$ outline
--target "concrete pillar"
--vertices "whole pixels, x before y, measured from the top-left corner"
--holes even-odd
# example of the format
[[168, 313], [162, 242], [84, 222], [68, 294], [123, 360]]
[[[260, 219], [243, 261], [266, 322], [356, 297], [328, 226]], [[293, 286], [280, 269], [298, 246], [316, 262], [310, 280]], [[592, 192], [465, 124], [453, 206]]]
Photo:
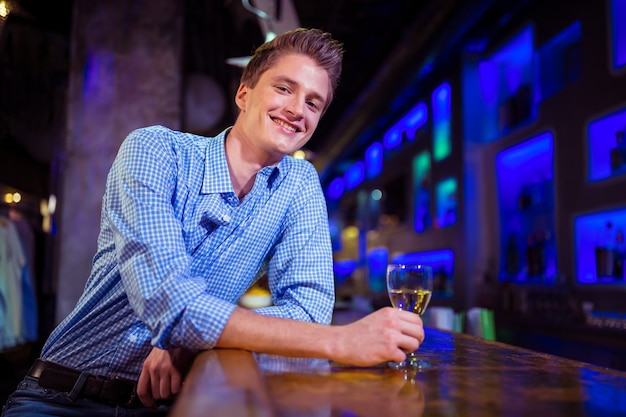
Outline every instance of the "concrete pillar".
[[180, 129], [181, 110], [183, 27], [183, 2], [167, 0], [74, 0], [74, 7], [68, 99], [68, 115], [59, 220], [59, 255], [56, 266], [57, 290], [56, 323], [64, 318], [74, 306], [84, 287], [96, 249], [102, 197], [107, 174], [121, 142], [132, 129], [158, 123], [174, 129]]

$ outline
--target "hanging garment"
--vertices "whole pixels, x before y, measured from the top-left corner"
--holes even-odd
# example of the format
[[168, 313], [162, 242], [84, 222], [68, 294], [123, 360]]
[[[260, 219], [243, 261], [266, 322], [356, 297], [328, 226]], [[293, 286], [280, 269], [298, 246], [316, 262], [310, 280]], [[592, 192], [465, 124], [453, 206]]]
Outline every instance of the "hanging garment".
[[23, 275], [26, 259], [16, 228], [8, 218], [0, 217], [0, 325], [0, 349], [10, 348], [24, 342], [22, 335], [23, 331]]
[[22, 269], [22, 315], [21, 338], [26, 342], [35, 342], [38, 338], [38, 305], [36, 289], [37, 287], [34, 274], [35, 238], [35, 233], [31, 222], [17, 210], [10, 210], [8, 214], [10, 219], [15, 227], [23, 250], [25, 254], [26, 262]]

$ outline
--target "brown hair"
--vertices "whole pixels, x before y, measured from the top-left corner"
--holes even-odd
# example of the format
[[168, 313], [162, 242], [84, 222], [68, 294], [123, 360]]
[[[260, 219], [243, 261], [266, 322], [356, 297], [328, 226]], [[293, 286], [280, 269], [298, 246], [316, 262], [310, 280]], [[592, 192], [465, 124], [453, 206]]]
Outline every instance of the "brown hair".
[[318, 29], [311, 29], [299, 28], [279, 34], [276, 38], [258, 47], [243, 72], [241, 82], [249, 87], [254, 88], [262, 74], [274, 65], [284, 55], [293, 53], [306, 55], [327, 71], [330, 83], [330, 96], [326, 108], [330, 104], [341, 74], [343, 54], [342, 44], [332, 38], [331, 34]]

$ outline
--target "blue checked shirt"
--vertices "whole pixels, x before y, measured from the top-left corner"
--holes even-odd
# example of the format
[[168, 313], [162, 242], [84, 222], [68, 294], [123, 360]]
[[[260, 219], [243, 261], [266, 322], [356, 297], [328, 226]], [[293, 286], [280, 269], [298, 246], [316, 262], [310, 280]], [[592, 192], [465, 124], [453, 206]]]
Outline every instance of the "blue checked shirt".
[[75, 308], [51, 334], [43, 348], [41, 358], [97, 374], [137, 379], [144, 361], [154, 345], [164, 349], [183, 347], [195, 350], [208, 349], [214, 346], [239, 299], [254, 281], [267, 273], [274, 305], [256, 311], [263, 314], [328, 324], [331, 320], [334, 295], [331, 248], [326, 205], [317, 173], [310, 163], [286, 156], [275, 166], [264, 167], [258, 172], [252, 189], [241, 201], [234, 193], [227, 166], [224, 143], [227, 130], [211, 139], [155, 126], [134, 131], [124, 141], [109, 173], [103, 203], [98, 248], [84, 291]]

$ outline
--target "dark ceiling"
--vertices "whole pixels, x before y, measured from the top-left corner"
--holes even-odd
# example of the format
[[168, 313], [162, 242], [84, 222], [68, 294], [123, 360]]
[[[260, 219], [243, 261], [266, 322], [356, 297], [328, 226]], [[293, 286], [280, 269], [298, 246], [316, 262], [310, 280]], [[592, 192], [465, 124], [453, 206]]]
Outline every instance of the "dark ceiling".
[[[345, 53], [343, 75], [333, 102], [308, 146], [317, 156], [315, 162], [322, 174], [338, 159], [347, 157], [367, 139], [367, 134], [382, 128], [407, 107], [414, 97], [425, 93], [420, 90], [421, 83], [446, 61], [461, 44], [480, 43], [481, 35], [471, 33], [478, 24], [512, 14], [527, 1], [485, 0], [291, 0], [301, 26], [318, 28], [331, 32], [335, 38], [344, 44]], [[208, 72], [226, 86], [230, 95], [236, 87], [240, 70], [225, 63], [228, 57], [249, 55], [264, 39], [256, 17], [242, 6], [241, 0], [186, 0], [185, 28], [186, 32], [185, 65], [187, 71], [200, 70]], [[70, 35], [73, 0], [19, 0], [20, 7], [31, 22], [51, 30]], [[232, 111], [223, 122], [230, 125], [234, 116]]]

